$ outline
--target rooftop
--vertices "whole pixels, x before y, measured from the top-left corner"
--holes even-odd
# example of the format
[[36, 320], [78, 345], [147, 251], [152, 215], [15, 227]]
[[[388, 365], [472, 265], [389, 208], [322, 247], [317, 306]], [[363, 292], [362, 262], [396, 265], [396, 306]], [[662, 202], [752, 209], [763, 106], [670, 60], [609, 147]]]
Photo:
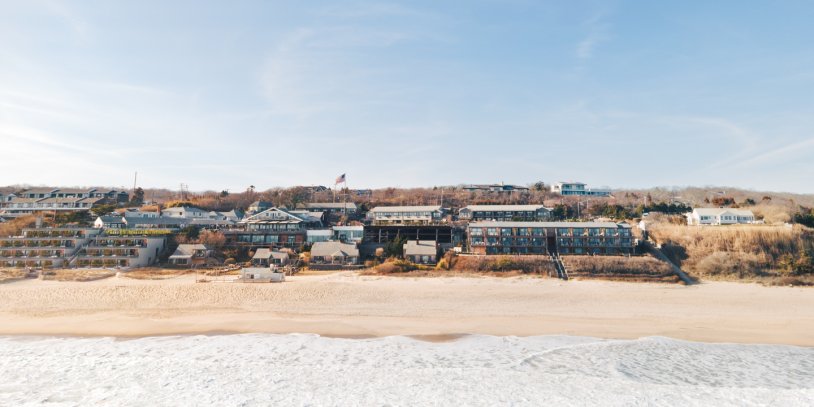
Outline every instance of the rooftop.
[[478, 222], [469, 223], [469, 227], [514, 227], [559, 228], [630, 228], [631, 226], [626, 223], [604, 222], [524, 222], [502, 221], [482, 221]]

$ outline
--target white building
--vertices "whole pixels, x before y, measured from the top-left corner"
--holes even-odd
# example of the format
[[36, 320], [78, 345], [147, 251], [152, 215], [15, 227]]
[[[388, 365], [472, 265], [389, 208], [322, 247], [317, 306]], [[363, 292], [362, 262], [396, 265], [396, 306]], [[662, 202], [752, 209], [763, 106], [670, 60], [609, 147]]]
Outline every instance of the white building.
[[607, 188], [588, 188], [585, 183], [577, 182], [556, 182], [551, 188], [552, 192], [565, 196], [611, 196], [611, 190]]
[[185, 218], [190, 219], [199, 218], [210, 219], [210, 212], [199, 208], [182, 206], [183, 207], [174, 207], [165, 209], [161, 211], [161, 216], [171, 217], [176, 218]]
[[371, 209], [368, 213], [368, 219], [372, 220], [374, 224], [379, 225], [419, 224], [430, 224], [440, 222], [443, 216], [443, 211], [442, 206], [382, 206]]
[[688, 225], [719, 225], [742, 224], [750, 224], [755, 222], [755, 218], [753, 212], [748, 210], [729, 208], [695, 208], [692, 212], [687, 214], [687, 221]]

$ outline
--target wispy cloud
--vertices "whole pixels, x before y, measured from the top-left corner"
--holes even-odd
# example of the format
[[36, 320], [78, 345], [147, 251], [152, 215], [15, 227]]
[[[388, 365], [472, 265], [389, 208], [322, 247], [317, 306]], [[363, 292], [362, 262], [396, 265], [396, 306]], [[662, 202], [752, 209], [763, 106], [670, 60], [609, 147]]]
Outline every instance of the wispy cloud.
[[582, 25], [585, 35], [582, 40], [578, 42], [575, 48], [575, 55], [581, 60], [587, 60], [592, 58], [597, 47], [602, 43], [610, 39], [609, 33], [610, 27], [604, 14], [597, 14], [584, 22]]

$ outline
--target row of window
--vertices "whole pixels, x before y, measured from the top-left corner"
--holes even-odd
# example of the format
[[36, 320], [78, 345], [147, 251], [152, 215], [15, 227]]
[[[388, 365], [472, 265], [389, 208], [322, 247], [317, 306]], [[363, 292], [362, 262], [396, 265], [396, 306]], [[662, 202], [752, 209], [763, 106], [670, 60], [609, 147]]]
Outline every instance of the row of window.
[[[546, 236], [546, 228], [469, 228], [470, 236], [503, 236]], [[630, 229], [590, 228], [559, 228], [556, 230], [557, 236], [630, 236]]]
[[[546, 245], [546, 238], [523, 238], [501, 237], [490, 237], [472, 236], [469, 243], [473, 246], [533, 246], [541, 247]], [[557, 246], [615, 246], [619, 245], [624, 246], [630, 246], [632, 242], [630, 238], [614, 238], [557, 238]]]
[[244, 243], [254, 243], [258, 244], [271, 243], [282, 243], [293, 244], [297, 242], [297, 235], [237, 235], [237, 241]]

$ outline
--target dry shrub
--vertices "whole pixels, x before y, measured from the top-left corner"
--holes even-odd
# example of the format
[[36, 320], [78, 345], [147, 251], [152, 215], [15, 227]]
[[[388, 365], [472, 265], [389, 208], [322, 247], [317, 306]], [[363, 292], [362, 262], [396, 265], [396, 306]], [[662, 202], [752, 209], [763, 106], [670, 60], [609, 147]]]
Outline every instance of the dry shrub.
[[697, 262], [694, 269], [700, 276], [734, 276], [741, 278], [755, 274], [754, 271], [762, 269], [766, 261], [756, 254], [739, 252], [715, 252]]
[[760, 204], [750, 208], [758, 219], [763, 219], [766, 224], [780, 224], [790, 222], [791, 218], [791, 214], [789, 208], [781, 206], [768, 204]]
[[798, 226], [793, 227], [761, 225], [717, 226], [680, 226], [658, 223], [650, 226], [650, 236], [661, 244], [664, 252], [674, 261], [678, 262], [685, 271], [699, 275], [738, 278], [764, 277], [780, 273], [784, 260], [788, 258], [800, 258], [806, 253], [814, 252], [814, 233], [809, 229]]
[[388, 261], [372, 268], [372, 272], [376, 274], [382, 274], [403, 273], [412, 271], [418, 269], [419, 267], [411, 262], [404, 260], [397, 260], [393, 259], [395, 260]]
[[18, 269], [0, 269], [0, 283], [5, 282], [13, 281], [25, 278], [29, 272], [25, 269]]
[[613, 280], [648, 282], [678, 282], [679, 278], [674, 273], [670, 265], [664, 262], [649, 256], [635, 257], [609, 256], [561, 256], [570, 278], [595, 278]]
[[28, 215], [5, 221], [7, 222], [0, 223], [0, 236], [4, 237], [7, 236], [17, 236], [21, 235], [24, 228], [30, 228], [35, 226], [36, 220], [36, 216], [32, 215]]
[[502, 255], [500, 256], [457, 256], [450, 269], [458, 271], [481, 272], [506, 272], [515, 271], [525, 273], [529, 273], [548, 274], [552, 273], [557, 274], [553, 264], [548, 256], [521, 255]]

